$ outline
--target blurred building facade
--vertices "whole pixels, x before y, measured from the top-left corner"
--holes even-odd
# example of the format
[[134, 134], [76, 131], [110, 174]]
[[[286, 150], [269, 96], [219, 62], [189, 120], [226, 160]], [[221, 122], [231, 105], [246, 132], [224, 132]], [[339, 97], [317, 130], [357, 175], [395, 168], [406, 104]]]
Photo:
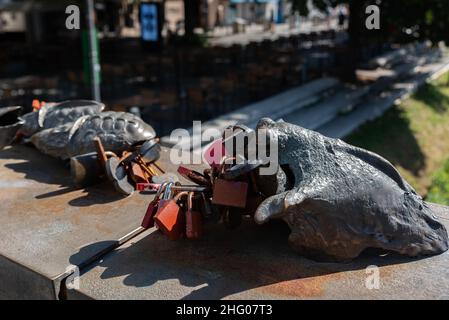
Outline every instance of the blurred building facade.
[[[195, 28], [201, 28], [206, 31], [218, 26], [229, 26], [238, 20], [248, 24], [272, 22], [282, 23], [289, 9], [286, 0], [156, 0], [152, 2], [164, 2], [164, 35], [170, 33], [184, 33], [186, 13]], [[66, 19], [65, 9], [68, 5], [77, 4], [82, 8], [85, 1], [79, 0], [60, 0], [56, 1], [36, 0], [0, 0], [0, 34], [13, 33], [25, 33], [27, 38], [32, 44], [53, 41], [59, 36], [65, 39], [76, 37], [74, 33], [60, 27]], [[96, 22], [100, 37], [136, 37], [140, 36], [139, 11], [139, 3], [145, 1], [125, 0], [96, 0], [95, 5], [97, 22]], [[189, 8], [185, 8], [187, 1]]]

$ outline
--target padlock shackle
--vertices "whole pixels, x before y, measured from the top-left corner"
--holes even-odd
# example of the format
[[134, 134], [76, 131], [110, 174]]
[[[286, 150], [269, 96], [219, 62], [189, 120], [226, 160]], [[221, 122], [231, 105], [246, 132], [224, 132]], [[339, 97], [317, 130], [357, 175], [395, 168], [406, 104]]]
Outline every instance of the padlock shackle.
[[169, 182], [167, 183], [166, 184], [165, 189], [163, 197], [163, 199], [169, 199], [170, 197], [171, 192], [171, 188], [174, 184], [173, 182]]
[[187, 205], [188, 209], [192, 210], [193, 208], [193, 202], [194, 192], [189, 192], [188, 194]]
[[220, 164], [218, 168], [218, 174], [220, 175], [224, 173], [224, 170], [226, 163], [227, 160], [236, 160], [236, 157], [231, 156], [227, 155], [224, 155], [220, 161]]
[[[174, 201], [176, 202], [179, 201], [182, 197], [190, 195], [188, 194], [190, 193], [186, 191], [183, 191], [179, 193], [174, 197]], [[189, 192], [191, 193], [192, 193], [194, 192]]]
[[168, 183], [167, 182], [163, 182], [165, 183], [162, 183], [157, 191], [155, 196], [154, 199], [156, 199], [160, 198], [161, 195], [165, 190]]
[[224, 155], [220, 161], [220, 166], [223, 166], [227, 160], [236, 160], [236, 157], [228, 155], [225, 155], [225, 157]]
[[[241, 124], [234, 124], [236, 125], [231, 125], [227, 127], [223, 130], [222, 139], [224, 140], [233, 137], [235, 137], [236, 133], [235, 132], [236, 130], [240, 130], [246, 133], [250, 133], [254, 131], [254, 130], [245, 125]], [[225, 136], [225, 134], [227, 130], [231, 130], [233, 131], [233, 135], [228, 137]]]

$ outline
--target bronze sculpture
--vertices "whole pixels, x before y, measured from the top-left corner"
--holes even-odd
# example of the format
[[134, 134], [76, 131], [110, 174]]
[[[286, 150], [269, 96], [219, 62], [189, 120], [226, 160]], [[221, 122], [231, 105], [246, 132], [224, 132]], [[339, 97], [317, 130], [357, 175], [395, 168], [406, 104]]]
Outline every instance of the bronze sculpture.
[[448, 235], [445, 228], [424, 201], [389, 162], [376, 154], [347, 144], [340, 140], [326, 137], [316, 132], [284, 122], [276, 122], [266, 118], [260, 121], [257, 128], [266, 130], [271, 135], [278, 139], [279, 153], [279, 165], [278, 174], [271, 176], [258, 176], [258, 182], [269, 197], [258, 207], [254, 217], [256, 222], [261, 224], [271, 219], [283, 219], [291, 229], [289, 241], [293, 248], [302, 254], [318, 260], [344, 261], [356, 258], [365, 248], [380, 248], [411, 256], [428, 255], [442, 253], [448, 249]]
[[[0, 135], [2, 139], [1, 148], [10, 143], [17, 133], [30, 139], [34, 146], [42, 152], [58, 158], [67, 159], [77, 155], [85, 154], [96, 151], [93, 139], [98, 136], [101, 140], [106, 150], [118, 153], [127, 150], [133, 145], [155, 138], [156, 134], [153, 128], [138, 117], [132, 114], [124, 112], [104, 111], [104, 104], [95, 101], [85, 100], [75, 100], [58, 103], [52, 103], [46, 104], [36, 112], [30, 112], [19, 118], [17, 114], [21, 107], [14, 107], [6, 108], [0, 115]], [[6, 127], [4, 118], [14, 118], [14, 114], [16, 118], [15, 122]]]
[[[366, 248], [380, 248], [411, 256], [437, 254], [448, 250], [448, 235], [445, 228], [424, 201], [387, 160], [371, 152], [349, 145], [338, 139], [333, 139], [295, 125], [265, 118], [259, 121], [257, 129], [262, 129], [277, 140], [278, 150], [278, 166], [275, 175], [256, 175], [256, 182], [260, 191], [267, 198], [256, 208], [254, 220], [261, 225], [271, 219], [283, 219], [291, 229], [289, 240], [294, 249], [302, 254], [318, 260], [345, 261], [356, 257]], [[134, 115], [120, 112], [103, 112], [104, 105], [91, 101], [79, 100], [50, 105], [39, 111], [27, 114], [21, 118], [17, 118], [20, 107], [3, 108], [0, 113], [0, 148], [10, 143], [17, 132], [27, 137], [41, 152], [64, 159], [95, 152], [94, 138], [99, 136], [107, 151], [118, 152], [128, 150], [131, 146], [156, 138], [153, 128]]]

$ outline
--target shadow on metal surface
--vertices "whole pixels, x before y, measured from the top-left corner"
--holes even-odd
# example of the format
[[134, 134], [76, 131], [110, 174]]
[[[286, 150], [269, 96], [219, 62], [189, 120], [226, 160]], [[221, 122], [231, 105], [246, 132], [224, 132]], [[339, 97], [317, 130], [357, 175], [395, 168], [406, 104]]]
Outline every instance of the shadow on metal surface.
[[[321, 297], [328, 282], [347, 277], [345, 271], [362, 270], [371, 265], [381, 266], [402, 264], [418, 260], [368, 249], [357, 259], [349, 263], [318, 263], [300, 256], [290, 248], [287, 241], [289, 230], [283, 222], [272, 222], [267, 225], [257, 226], [251, 221], [246, 221], [239, 229], [230, 231], [220, 226], [213, 226], [208, 229], [204, 238], [198, 241], [184, 240], [173, 242], [156, 230], [142, 239], [127, 246], [123, 246], [109, 254], [96, 264], [83, 272], [88, 272], [94, 268], [100, 270], [100, 279], [123, 278], [121, 285], [146, 289], [152, 293], [167, 289], [167, 281], [174, 280], [176, 284], [168, 284], [170, 290], [177, 291], [175, 296], [184, 299], [217, 299], [254, 289], [269, 296], [290, 296], [296, 298]], [[79, 254], [93, 246], [98, 244], [92, 244], [81, 249]], [[127, 296], [131, 299], [141, 297], [140, 292], [135, 296]], [[77, 253], [69, 260], [75, 262]], [[108, 286], [117, 283], [109, 281]]]
[[[35, 199], [45, 199], [60, 196], [81, 189], [73, 184], [70, 175], [68, 164], [62, 161], [43, 154], [31, 147], [23, 146], [14, 146], [0, 151], [0, 159], [24, 160], [21, 162], [14, 162], [5, 164], [5, 167], [19, 173], [23, 174], [25, 180], [33, 180], [40, 183], [62, 186], [60, 189], [37, 195]], [[75, 207], [84, 207], [99, 204], [103, 204], [117, 201], [125, 197], [115, 191], [112, 185], [106, 181], [84, 188], [83, 196], [70, 200], [68, 204]]]
[[33, 148], [25, 146], [13, 146], [0, 151], [0, 159], [15, 160], [23, 160], [23, 162], [11, 161], [13, 162], [5, 164], [5, 167], [19, 173], [24, 174], [24, 179], [28, 179], [47, 184], [69, 185], [70, 179], [70, 173], [65, 167], [63, 162], [51, 157], [42, 154]]

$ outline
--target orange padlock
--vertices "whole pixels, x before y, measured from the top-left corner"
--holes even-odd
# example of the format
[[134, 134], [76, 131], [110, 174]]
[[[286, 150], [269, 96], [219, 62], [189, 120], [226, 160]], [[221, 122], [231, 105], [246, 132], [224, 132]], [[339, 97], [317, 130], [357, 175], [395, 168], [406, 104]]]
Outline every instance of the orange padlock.
[[41, 107], [42, 106], [40, 101], [37, 99], [33, 99], [32, 102], [32, 106], [33, 112], [35, 112], [39, 111], [39, 110]]
[[187, 207], [186, 216], [186, 234], [187, 238], [192, 239], [197, 239], [201, 237], [202, 233], [202, 217], [201, 212], [193, 210], [193, 200], [194, 192], [190, 192], [188, 195]]
[[181, 192], [176, 195], [174, 199], [169, 200], [162, 205], [154, 217], [155, 223], [163, 233], [167, 235], [171, 240], [177, 240], [183, 236], [185, 225], [185, 216], [177, 202], [184, 196], [188, 196], [188, 192]]
[[171, 189], [174, 183], [170, 182], [168, 183], [166, 183], [164, 189], [164, 193], [161, 199], [160, 199], [158, 207], [159, 207], [158, 212], [159, 210], [159, 209], [163, 207], [165, 203], [169, 201], [170, 200], [172, 195], [172, 191]]
[[129, 164], [129, 172], [132, 180], [133, 180], [135, 184], [140, 183], [148, 183], [149, 181], [144, 170], [140, 164], [134, 162], [131, 162], [130, 166]]

